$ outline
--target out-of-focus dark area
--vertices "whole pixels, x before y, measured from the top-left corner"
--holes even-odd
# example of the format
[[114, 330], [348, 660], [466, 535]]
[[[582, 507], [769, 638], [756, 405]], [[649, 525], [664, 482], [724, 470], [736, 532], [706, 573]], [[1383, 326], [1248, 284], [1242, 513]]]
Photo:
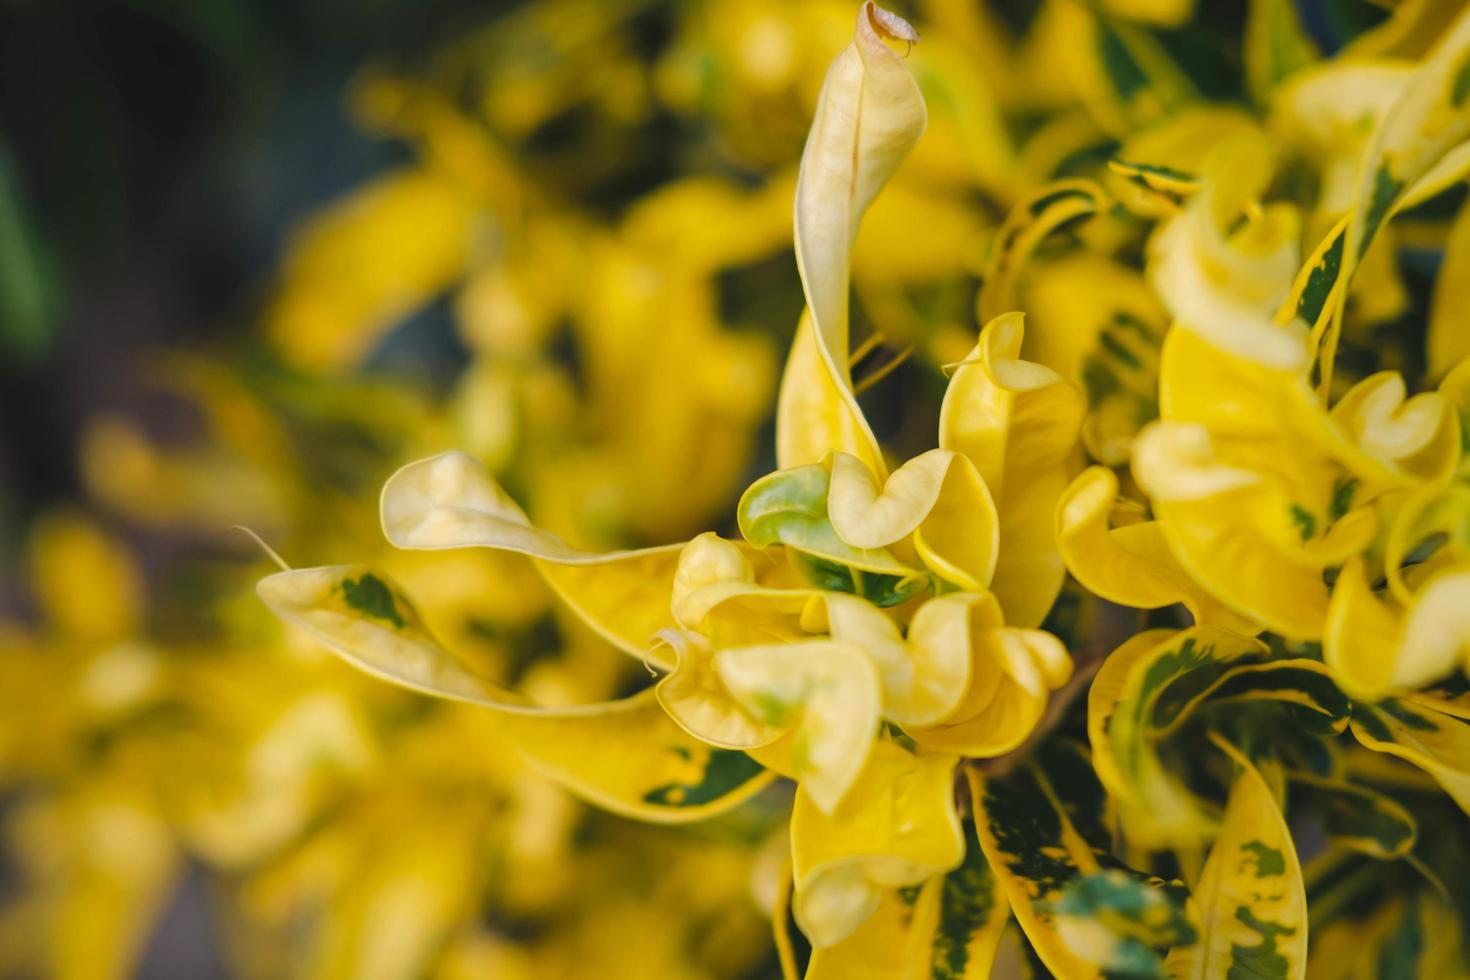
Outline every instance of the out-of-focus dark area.
[[125, 393], [138, 354], [156, 345], [205, 340], [239, 327], [292, 222], [382, 167], [396, 150], [353, 129], [344, 108], [345, 83], [368, 62], [412, 66], [438, 44], [493, 17], [505, 4], [451, 0], [295, 3], [206, 0], [195, 2], [42, 3], [23, 0], [0, 6], [0, 415], [0, 524], [8, 539], [38, 503], [75, 494], [75, 444], [80, 420]]

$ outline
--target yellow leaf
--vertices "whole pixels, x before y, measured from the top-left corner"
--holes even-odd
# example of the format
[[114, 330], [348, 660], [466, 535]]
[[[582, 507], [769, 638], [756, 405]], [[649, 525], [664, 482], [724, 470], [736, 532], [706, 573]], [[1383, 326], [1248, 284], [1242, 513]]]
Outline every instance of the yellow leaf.
[[1433, 575], [1421, 586], [1406, 609], [1395, 600], [1383, 601], [1371, 589], [1365, 577], [1364, 561], [1356, 558], [1343, 567], [1334, 586], [1324, 639], [1324, 660], [1345, 692], [1357, 699], [1373, 701], [1402, 690], [1422, 687], [1445, 677], [1458, 666], [1470, 669], [1470, 570], [1462, 566], [1448, 568]]
[[850, 451], [881, 477], [886, 474], [881, 454], [852, 392], [848, 361], [849, 331], [848, 316], [851, 249], [863, 214], [921, 135], [926, 121], [924, 102], [911, 75], [882, 37], [906, 38], [907, 24], [868, 1], [859, 10], [853, 42], [839, 55], [827, 73], [802, 159], [795, 202], [795, 248], [808, 308], [797, 333], [781, 386], [777, 426], [777, 457], [782, 469], [820, 461], [830, 450]]
[[478, 462], [464, 453], [449, 452], [404, 466], [387, 481], [382, 491], [381, 510], [383, 530], [390, 543], [402, 548], [427, 550], [484, 547], [527, 555], [559, 596], [598, 633], [624, 651], [662, 667], [672, 666], [653, 649], [653, 638], [660, 630], [676, 627], [669, 605], [683, 544], [638, 550], [594, 553], [571, 547], [557, 536], [532, 526], [524, 513]]
[[843, 541], [856, 548], [872, 549], [894, 544], [914, 534], [914, 548], [932, 570], [961, 588], [973, 591], [987, 587], [996, 568], [1000, 527], [992, 496], [969, 457], [939, 448], [912, 459], [891, 475], [880, 490], [871, 471], [856, 457], [841, 452], [833, 454], [831, 484], [826, 507], [834, 530]]
[[1154, 609], [1182, 602], [1198, 624], [1217, 625], [1249, 635], [1260, 629], [1219, 603], [1187, 575], [1167, 546], [1157, 521], [1143, 521], [1110, 528], [1110, 513], [1118, 497], [1117, 476], [1107, 467], [1095, 466], [1083, 472], [1067, 489], [1057, 506], [1057, 537], [1059, 549], [1068, 569], [1087, 590], [1109, 601], [1137, 608]]
[[747, 714], [769, 730], [794, 730], [790, 751], [794, 769], [803, 792], [823, 813], [833, 813], [853, 787], [873, 745], [881, 713], [882, 695], [878, 673], [871, 660], [858, 648], [838, 641], [814, 639], [801, 642], [721, 649], [713, 657], [713, 668], [725, 688]]
[[1435, 282], [1428, 328], [1427, 346], [1429, 374], [1439, 378], [1470, 357], [1470, 207], [1462, 206], [1451, 228], [1444, 249], [1443, 261]]
[[816, 948], [831, 947], [852, 934], [880, 906], [885, 891], [920, 884], [932, 876], [958, 866], [966, 851], [953, 790], [954, 756], [911, 754], [890, 741], [878, 742], [846, 801], [828, 814], [799, 786], [791, 823], [793, 865], [796, 889], [795, 915], [799, 925]]
[[1067, 482], [1085, 407], [1079, 391], [1052, 369], [1019, 357], [1024, 333], [1020, 314], [1007, 314], [985, 325], [976, 348], [951, 378], [940, 413], [940, 445], [967, 456], [974, 463], [995, 501], [1000, 524], [999, 554], [991, 587], [1000, 601], [1010, 624], [1025, 627], [1039, 626], [1054, 601], [1065, 574], [1055, 535], [1055, 506]]
[[271, 576], [258, 583], [257, 592], [269, 608], [284, 621], [305, 631], [352, 665], [390, 683], [427, 694], [475, 704], [496, 712], [496, 726], [531, 764], [597, 804], [623, 814], [657, 822], [696, 820], [738, 805], [768, 783], [771, 776], [745, 754], [713, 748], [690, 736], [670, 720], [650, 690], [623, 701], [564, 708], [544, 708], [475, 674], [441, 646], [424, 625], [412, 602], [386, 578], [361, 565], [292, 570]]
[[1071, 675], [1073, 663], [1066, 649], [1056, 637], [1043, 631], [1002, 626], [998, 606], [992, 596], [972, 594], [950, 600], [968, 609], [968, 638], [963, 641], [972, 658], [968, 687], [959, 706], [937, 724], [906, 726], [905, 731], [925, 748], [974, 757], [996, 756], [1016, 748], [1030, 735], [1046, 710], [1050, 692], [1062, 686]]

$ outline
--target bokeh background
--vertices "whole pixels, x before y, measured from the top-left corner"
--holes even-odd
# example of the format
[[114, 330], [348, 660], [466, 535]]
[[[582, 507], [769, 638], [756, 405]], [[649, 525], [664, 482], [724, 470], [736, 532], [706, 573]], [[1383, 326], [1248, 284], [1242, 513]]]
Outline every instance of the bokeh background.
[[292, 228], [313, 211], [409, 155], [404, 147], [353, 124], [348, 98], [350, 80], [370, 66], [387, 65], [411, 72], [424, 67], [439, 47], [484, 26], [513, 5], [481, 2], [220, 3], [8, 3], [0, 11], [0, 228], [3, 263], [3, 461], [6, 553], [14, 558], [18, 531], [40, 506], [81, 492], [75, 451], [84, 418], [131, 395], [138, 356], [158, 345], [236, 343], [251, 333]]

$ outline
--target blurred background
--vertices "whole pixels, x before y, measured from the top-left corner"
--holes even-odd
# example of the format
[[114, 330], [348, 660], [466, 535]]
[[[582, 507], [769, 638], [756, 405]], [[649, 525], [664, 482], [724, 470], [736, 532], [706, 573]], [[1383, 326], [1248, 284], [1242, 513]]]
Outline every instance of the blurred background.
[[129, 396], [140, 353], [161, 345], [235, 343], [251, 332], [292, 228], [313, 211], [410, 154], [404, 146], [353, 124], [348, 82], [371, 65], [422, 71], [440, 46], [483, 26], [513, 4], [476, 2], [221, 3], [6, 3], [0, 11], [0, 227], [4, 424], [0, 463], [4, 470], [5, 552], [14, 557], [18, 530], [40, 505], [80, 492], [75, 449], [84, 419]]
[[[590, 547], [662, 543], [730, 525], [739, 490], [773, 465], [771, 420], [778, 367], [803, 305], [789, 242], [795, 167], [825, 68], [850, 37], [857, 4], [824, 0], [418, 0], [27, 2], [0, 3], [0, 557], [0, 977], [755, 977], [779, 975], [769, 933], [788, 802], [779, 788], [711, 826], [656, 832], [587, 810], [504, 755], [479, 713], [390, 690], [345, 668], [268, 618], [251, 588], [272, 567], [233, 525], [249, 525], [294, 565], [379, 560], [421, 600], [434, 629], [487, 672], [550, 704], [599, 700], [647, 684], [646, 673], [561, 614], [526, 564], [489, 554], [430, 565], [384, 548], [375, 515], [376, 488], [402, 462], [449, 447], [477, 454], [540, 524]], [[892, 3], [925, 34], [910, 62], [930, 104], [930, 132], [869, 217], [854, 259], [857, 385], [886, 445], [927, 449], [948, 364], [973, 344], [975, 295], [990, 238], [1012, 205], [1050, 178], [1097, 175], [1134, 134], [1188, 104], [1218, 106], [1215, 128], [1261, 110], [1248, 81], [1245, 4], [1164, 0], [970, 2]], [[1327, 55], [1388, 16], [1372, 2], [1296, 3], [1307, 45]], [[1136, 258], [1143, 235], [1104, 227], [1108, 253]], [[1076, 311], [1027, 303], [1039, 334]], [[1162, 328], [1162, 310], [1141, 290], [1135, 315]], [[1063, 351], [1064, 370], [1084, 385], [1085, 358]]]

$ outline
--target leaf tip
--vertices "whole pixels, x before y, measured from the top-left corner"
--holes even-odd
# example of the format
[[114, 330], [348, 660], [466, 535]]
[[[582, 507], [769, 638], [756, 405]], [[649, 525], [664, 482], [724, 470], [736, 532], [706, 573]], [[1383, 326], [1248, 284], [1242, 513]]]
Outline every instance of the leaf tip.
[[904, 18], [868, 0], [864, 7], [864, 12], [869, 23], [877, 35], [885, 39], [905, 42], [909, 49], [921, 39], [917, 30]]

